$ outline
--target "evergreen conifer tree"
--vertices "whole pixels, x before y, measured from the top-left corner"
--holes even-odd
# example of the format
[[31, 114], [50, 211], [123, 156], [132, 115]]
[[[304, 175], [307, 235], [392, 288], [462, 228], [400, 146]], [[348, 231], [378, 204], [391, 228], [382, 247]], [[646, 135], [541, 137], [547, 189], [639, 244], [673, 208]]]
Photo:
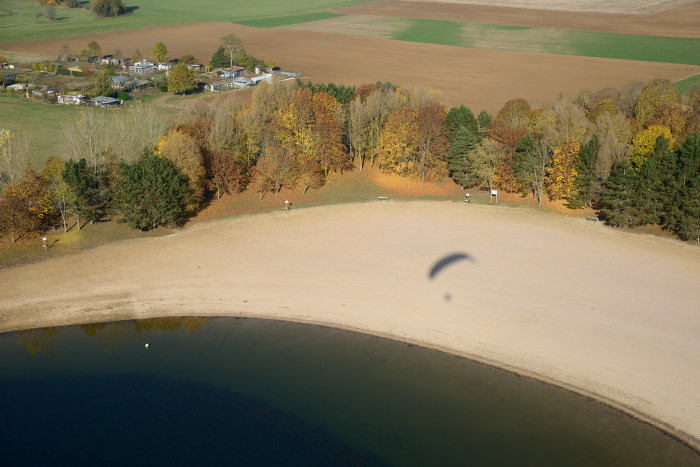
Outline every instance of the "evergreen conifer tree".
[[477, 142], [472, 133], [466, 126], [461, 126], [455, 135], [448, 151], [446, 159], [448, 168], [454, 180], [463, 188], [470, 186], [469, 167], [468, 153], [472, 151], [476, 146]]
[[569, 199], [568, 203], [571, 207], [580, 208], [587, 205], [590, 206], [592, 202], [592, 193], [591, 189], [593, 164], [599, 147], [597, 138], [594, 137], [581, 147], [578, 158], [576, 169], [577, 174], [573, 184], [572, 195]]
[[143, 230], [154, 229], [159, 226], [174, 225], [181, 221], [184, 215], [186, 207], [191, 199], [190, 191], [187, 179], [168, 159], [154, 155], [150, 150], [145, 149], [141, 157], [134, 164], [119, 163], [119, 174], [115, 199], [119, 210], [124, 217], [119, 222], [128, 222], [131, 227]]
[[466, 127], [474, 138], [478, 135], [479, 126], [471, 110], [463, 105], [459, 107], [453, 107], [447, 114], [445, 121], [447, 136], [451, 144], [456, 136], [461, 127]]
[[600, 214], [605, 220], [607, 224], [618, 227], [638, 225], [637, 218], [635, 211], [635, 204], [637, 196], [636, 183], [636, 174], [629, 161], [626, 159], [619, 163], [607, 180], [601, 195], [600, 206], [601, 204]]
[[666, 198], [665, 217], [665, 227], [673, 232], [684, 240], [694, 239], [700, 237], [700, 136], [696, 133], [687, 138], [678, 150], [674, 175], [676, 191], [671, 196]]
[[71, 190], [72, 196], [69, 198], [74, 202], [73, 210], [76, 214], [77, 218], [77, 226], [80, 231], [80, 219], [88, 220], [92, 221], [96, 219], [102, 214], [103, 210], [102, 202], [100, 196], [99, 183], [93, 172], [88, 166], [87, 161], [82, 157], [77, 163], [72, 159], [66, 162], [62, 173], [62, 177]]

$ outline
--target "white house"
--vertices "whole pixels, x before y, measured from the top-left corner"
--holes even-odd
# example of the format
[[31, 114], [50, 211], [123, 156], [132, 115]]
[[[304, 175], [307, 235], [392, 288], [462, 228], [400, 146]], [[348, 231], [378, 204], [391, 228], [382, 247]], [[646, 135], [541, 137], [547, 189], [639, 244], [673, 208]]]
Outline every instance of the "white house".
[[137, 74], [146, 74], [155, 73], [159, 68], [153, 63], [146, 60], [142, 60], [137, 62], [133, 65], [129, 67], [129, 72]]

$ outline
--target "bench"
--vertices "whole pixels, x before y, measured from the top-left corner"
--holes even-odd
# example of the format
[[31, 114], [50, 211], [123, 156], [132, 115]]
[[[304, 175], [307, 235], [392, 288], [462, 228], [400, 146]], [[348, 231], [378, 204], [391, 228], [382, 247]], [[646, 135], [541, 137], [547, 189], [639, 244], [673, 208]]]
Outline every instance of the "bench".
[[587, 216], [586, 219], [587, 221], [591, 221], [596, 222], [600, 220], [596, 217], [591, 216]]
[[387, 196], [378, 196], [377, 199], [381, 201], [383, 200], [387, 200], [390, 198]]

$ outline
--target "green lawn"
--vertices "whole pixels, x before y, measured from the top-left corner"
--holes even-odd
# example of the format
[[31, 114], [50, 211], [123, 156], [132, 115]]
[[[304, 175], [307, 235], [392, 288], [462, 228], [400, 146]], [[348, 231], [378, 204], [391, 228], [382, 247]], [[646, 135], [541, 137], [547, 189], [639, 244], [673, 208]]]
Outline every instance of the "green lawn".
[[363, 3], [368, 0], [297, 0], [293, 2], [286, 0], [261, 0], [257, 1], [241, 0], [124, 0], [125, 5], [132, 10], [130, 14], [115, 18], [106, 18], [96, 19], [93, 14], [85, 10], [73, 10], [65, 8], [58, 8], [57, 21], [51, 22], [44, 17], [37, 19], [36, 12], [45, 12], [45, 7], [40, 7], [35, 0], [1, 0], [0, 5], [0, 43], [24, 40], [65, 37], [85, 34], [204, 21], [219, 21], [240, 23], [249, 21], [314, 14], [335, 8], [339, 8]]
[[[47, 160], [53, 156], [67, 158], [62, 142], [63, 122], [72, 122], [76, 120], [82, 107], [69, 105], [47, 104], [40, 101], [25, 99], [12, 95], [0, 94], [0, 128], [7, 128], [13, 132], [26, 133], [29, 137], [29, 141], [32, 152], [30, 159], [30, 166], [40, 172], [44, 167]], [[161, 118], [167, 121], [175, 117], [180, 110], [177, 109], [155, 106], [157, 111]], [[157, 94], [142, 101], [147, 102], [154, 100], [164, 94]], [[114, 110], [103, 110], [109, 115]]]
[[32, 153], [30, 162], [33, 168], [39, 171], [43, 170], [45, 162], [49, 157], [56, 155], [60, 156], [59, 144], [61, 137], [63, 121], [73, 121], [78, 115], [80, 109], [76, 106], [66, 105], [52, 105], [8, 95], [0, 95], [0, 107], [2, 111], [0, 127], [9, 129], [13, 132], [26, 132], [29, 137]]
[[700, 74], [688, 78], [677, 82], [675, 84], [678, 89], [682, 93], [688, 92], [697, 86], [700, 87]]
[[397, 40], [479, 48], [546, 53], [581, 56], [696, 65], [700, 64], [700, 39], [628, 35], [607, 33], [557, 30], [537, 28], [473, 24], [447, 21], [401, 18], [410, 25], [393, 34], [392, 38]]
[[300, 14], [285, 16], [239, 21], [235, 21], [239, 24], [253, 27], [270, 28], [310, 22], [324, 20], [341, 16], [343, 15], [326, 12], [318, 12], [316, 13]]

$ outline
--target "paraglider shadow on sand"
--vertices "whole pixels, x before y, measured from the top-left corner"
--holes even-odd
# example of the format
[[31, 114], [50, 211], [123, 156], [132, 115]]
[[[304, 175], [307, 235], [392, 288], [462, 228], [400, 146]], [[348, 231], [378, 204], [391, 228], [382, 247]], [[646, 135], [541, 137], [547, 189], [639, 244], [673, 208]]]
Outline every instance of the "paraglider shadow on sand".
[[[459, 252], [460, 253], [453, 253], [446, 256], [437, 261], [430, 269], [428, 273], [428, 278], [433, 281], [437, 275], [443, 270], [449, 266], [461, 261], [469, 261], [474, 263], [476, 262], [474, 258], [468, 254]], [[447, 292], [444, 297], [445, 301], [449, 301], [451, 299], [451, 295]]]

